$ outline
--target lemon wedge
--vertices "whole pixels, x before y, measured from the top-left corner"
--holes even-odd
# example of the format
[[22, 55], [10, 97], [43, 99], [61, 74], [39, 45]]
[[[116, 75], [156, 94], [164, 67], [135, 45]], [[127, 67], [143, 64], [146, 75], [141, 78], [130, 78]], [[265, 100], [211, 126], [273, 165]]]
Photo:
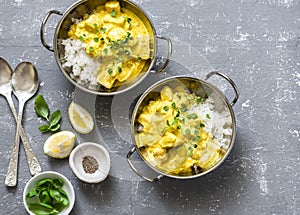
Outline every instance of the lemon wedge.
[[44, 153], [49, 156], [55, 158], [65, 158], [69, 156], [71, 152], [75, 145], [76, 141], [76, 137], [74, 133], [70, 131], [61, 131], [52, 135], [45, 141], [44, 146]]
[[78, 104], [72, 101], [69, 106], [68, 111], [68, 116], [72, 126], [73, 126], [74, 130], [82, 134], [87, 134], [91, 132], [93, 130], [94, 126], [94, 121], [91, 115], [85, 108]]

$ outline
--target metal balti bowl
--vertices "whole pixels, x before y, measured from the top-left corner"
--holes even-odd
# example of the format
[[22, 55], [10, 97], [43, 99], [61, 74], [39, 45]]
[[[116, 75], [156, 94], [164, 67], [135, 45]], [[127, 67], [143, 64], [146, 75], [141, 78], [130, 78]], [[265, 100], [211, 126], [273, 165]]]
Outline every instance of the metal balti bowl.
[[[147, 89], [139, 99], [136, 104], [132, 115], [131, 122], [132, 138], [135, 146], [132, 150], [128, 152], [127, 156], [127, 160], [130, 166], [135, 173], [144, 179], [151, 182], [155, 181], [159, 179], [164, 176], [179, 179], [189, 179], [199, 177], [204, 175], [212, 171], [222, 164], [226, 158], [229, 154], [233, 146], [235, 141], [236, 131], [236, 122], [234, 113], [232, 107], [237, 101], [239, 96], [237, 87], [233, 81], [227, 76], [222, 73], [216, 72], [212, 72], [207, 75], [207, 79], [214, 75], [220, 76], [229, 82], [233, 89], [235, 93], [235, 97], [231, 103], [228, 100], [224, 94], [217, 88], [213, 85], [207, 82], [193, 77], [179, 76], [171, 77], [158, 82], [153, 85]], [[222, 149], [226, 152], [221, 159], [209, 169], [199, 173], [192, 175], [184, 176], [186, 175], [180, 175], [170, 174], [164, 170], [163, 170], [152, 164], [144, 158], [140, 148], [138, 146], [135, 136], [139, 131], [139, 124], [137, 121], [139, 114], [142, 112], [143, 108], [149, 104], [149, 101], [153, 101], [159, 97], [161, 89], [166, 86], [169, 86], [172, 90], [178, 86], [182, 86], [187, 89], [192, 93], [203, 98], [207, 95], [212, 98], [215, 106], [214, 111], [221, 113], [222, 111], [226, 111], [230, 117], [231, 123], [231, 127], [232, 133], [228, 144]], [[131, 156], [136, 150], [140, 156], [146, 163], [152, 169], [159, 174], [157, 177], [153, 178], [146, 176], [140, 171], [136, 168], [131, 160]]]
[[[74, 80], [70, 75], [70, 69], [63, 68], [64, 58], [65, 51], [64, 47], [61, 43], [64, 39], [68, 38], [68, 32], [72, 24], [74, 24], [71, 19], [82, 19], [85, 14], [89, 14], [95, 9], [99, 6], [104, 6], [108, 0], [80, 0], [71, 6], [63, 13], [56, 10], [52, 10], [47, 13], [43, 20], [40, 31], [40, 35], [41, 41], [44, 47], [53, 52], [54, 52], [56, 61], [61, 71], [70, 82], [75, 86], [82, 90], [93, 94], [107, 96], [115, 95], [126, 91], [131, 89], [141, 82], [147, 75], [150, 71], [154, 65], [157, 57], [157, 39], [167, 40], [166, 41], [168, 44], [168, 53], [164, 64], [160, 69], [161, 72], [166, 68], [172, 51], [172, 47], [171, 40], [166, 37], [157, 35], [153, 24], [147, 14], [138, 6], [134, 3], [128, 0], [119, 0], [121, 8], [125, 8], [133, 12], [142, 20], [149, 32], [150, 36], [150, 48], [151, 52], [150, 57], [142, 70], [134, 79], [129, 81], [125, 81], [122, 85], [114, 87], [111, 89], [107, 89], [103, 86], [99, 86], [99, 89], [90, 89], [86, 86], [81, 85]], [[47, 22], [49, 17], [54, 14], [62, 16], [56, 28], [53, 41], [53, 48], [45, 42], [45, 30]]]

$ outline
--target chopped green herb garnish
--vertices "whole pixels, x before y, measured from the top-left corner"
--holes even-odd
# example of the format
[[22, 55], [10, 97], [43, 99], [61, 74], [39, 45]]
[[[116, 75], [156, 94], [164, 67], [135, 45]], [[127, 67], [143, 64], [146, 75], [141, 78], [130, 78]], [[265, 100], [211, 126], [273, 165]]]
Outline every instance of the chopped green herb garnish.
[[109, 69], [108, 72], [109, 75], [112, 75], [113, 71], [112, 69]]
[[97, 23], [93, 23], [93, 25], [96, 29], [98, 27]]
[[210, 115], [208, 114], [206, 114], [206, 118], [211, 119]]
[[103, 27], [98, 31], [103, 33], [106, 32], [106, 28]]
[[127, 24], [131, 24], [132, 19], [131, 18], [127, 18], [126, 21], [129, 23]]
[[141, 62], [142, 60], [141, 56], [140, 58], [139, 56], [137, 59], [138, 62]]
[[195, 136], [197, 134], [199, 134], [199, 130], [194, 130], [194, 132]]
[[170, 105], [174, 108], [176, 108], [176, 103], [174, 102]]
[[202, 123], [198, 126], [200, 126], [200, 128], [204, 128], [206, 126]]
[[128, 46], [128, 38], [125, 38], [123, 42], [125, 46]]
[[108, 52], [107, 48], [104, 48], [103, 51], [104, 54], [107, 54]]
[[99, 38], [94, 38], [94, 40], [93, 38], [94, 42], [99, 42]]
[[196, 144], [193, 145], [195, 149], [196, 148], [199, 146]]
[[118, 69], [119, 73], [123, 72], [122, 71], [122, 67], [119, 66]]
[[201, 138], [200, 136], [196, 136], [195, 141], [199, 141], [198, 142], [202, 139]]
[[164, 106], [163, 108], [166, 112], [167, 110], [168, 112], [169, 108], [168, 106]]
[[168, 119], [166, 122], [169, 127], [170, 125], [170, 123]]
[[119, 57], [115, 59], [117, 60], [116, 61], [120, 63], [121, 62], [123, 62], [123, 59]]
[[89, 51], [92, 52], [94, 51], [94, 47], [89, 47]]
[[198, 117], [198, 115], [194, 113], [192, 114], [191, 115], [192, 119], [197, 119]]
[[188, 155], [190, 158], [193, 154], [193, 147], [189, 146], [188, 149]]
[[182, 122], [184, 123], [185, 121], [184, 117], [180, 116], [177, 118]]
[[185, 132], [186, 134], [190, 134], [190, 129], [186, 129]]
[[81, 36], [79, 37], [80, 41], [83, 41], [85, 39], [83, 38], [85, 37]]
[[190, 119], [197, 119], [198, 117], [198, 115], [194, 113], [187, 115], [187, 118]]
[[177, 124], [178, 120], [175, 116], [174, 119], [172, 123], [172, 125], [173, 125]]
[[103, 37], [99, 40], [104, 41], [104, 38]]
[[116, 11], [113, 9], [110, 13], [111, 16], [114, 17], [116, 16]]
[[196, 103], [198, 104], [202, 103], [204, 99], [202, 99], [199, 95], [196, 99]]
[[125, 50], [125, 54], [128, 55], [130, 55], [130, 51], [129, 50]]
[[182, 106], [184, 107], [180, 108], [181, 113], [182, 112], [186, 112], [187, 111], [187, 107], [186, 106]]
[[179, 125], [177, 127], [178, 129], [182, 129], [180, 128], [183, 126]]

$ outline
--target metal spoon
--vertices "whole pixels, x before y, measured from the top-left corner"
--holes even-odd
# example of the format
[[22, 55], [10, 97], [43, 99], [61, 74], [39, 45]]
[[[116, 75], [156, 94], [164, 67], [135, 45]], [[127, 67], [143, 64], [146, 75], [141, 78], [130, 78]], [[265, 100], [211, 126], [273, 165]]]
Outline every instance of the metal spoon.
[[[0, 56], [0, 95], [3, 95], [7, 100], [12, 112], [16, 122], [17, 120], [17, 113], [14, 106], [11, 95], [12, 91], [11, 82], [12, 70], [8, 63], [2, 58]], [[41, 167], [31, 147], [28, 139], [26, 135], [22, 126], [20, 128], [20, 133], [21, 139], [23, 143], [25, 152], [31, 175], [36, 175], [36, 174], [41, 172]]]
[[[12, 89], [19, 102], [19, 109], [18, 116], [15, 116], [17, 120], [16, 132], [10, 160], [8, 170], [5, 181], [6, 186], [16, 186], [17, 182], [18, 157], [19, 151], [19, 131], [23, 137], [21, 129], [26, 137], [24, 131], [21, 127], [21, 124], [24, 106], [27, 100], [31, 98], [36, 92], [38, 88], [38, 77], [37, 72], [35, 68], [31, 63], [27, 62], [21, 62], [16, 68], [14, 72], [11, 77], [11, 81]], [[35, 174], [41, 171], [41, 168], [29, 144], [27, 137], [25, 141], [22, 139], [24, 145], [28, 163], [31, 169], [31, 173]], [[16, 111], [13, 111], [13, 107], [11, 98], [11, 90], [10, 92], [10, 96], [8, 96], [9, 92], [5, 94], [12, 110], [16, 115]], [[3, 59], [0, 62], [4, 65], [3, 68], [7, 68], [5, 70], [9, 71], [9, 66], [5, 65]], [[6, 73], [8, 77], [9, 72]], [[5, 84], [1, 85], [5, 87]], [[1, 71], [3, 70], [1, 67]]]

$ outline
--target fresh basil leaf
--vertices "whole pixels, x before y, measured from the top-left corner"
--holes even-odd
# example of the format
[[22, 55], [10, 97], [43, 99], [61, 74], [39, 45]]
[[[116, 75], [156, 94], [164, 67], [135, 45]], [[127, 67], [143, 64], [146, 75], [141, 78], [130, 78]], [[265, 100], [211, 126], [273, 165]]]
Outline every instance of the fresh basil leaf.
[[56, 124], [56, 125], [50, 128], [49, 129], [49, 130], [54, 132], [58, 130], [60, 128], [60, 124]]
[[39, 127], [39, 130], [44, 133], [44, 132], [48, 132], [50, 128], [49, 127], [48, 125], [43, 125]]
[[48, 191], [46, 190], [45, 190], [41, 192], [39, 196], [40, 201], [43, 203], [50, 204], [52, 203], [52, 199], [51, 198]]
[[58, 178], [53, 179], [47, 178], [39, 181], [36, 185], [35, 190], [28, 193], [27, 192], [27, 197], [29, 198], [38, 195], [38, 199], [40, 200], [34, 203], [28, 202], [26, 198], [26, 200], [29, 210], [36, 214], [40, 215], [49, 214], [49, 215], [54, 214], [59, 214], [64, 208], [70, 204], [69, 199], [65, 191], [63, 189], [62, 191], [63, 184], [63, 180]]
[[45, 179], [40, 180], [36, 185], [36, 188], [46, 186], [47, 187], [51, 186], [53, 182], [52, 183], [52, 179], [47, 178]]
[[34, 107], [36, 114], [40, 117], [42, 117], [46, 119], [47, 121], [48, 119], [49, 113], [49, 109], [48, 105], [41, 94], [39, 94], [36, 98], [34, 103]]
[[58, 188], [58, 191], [62, 194], [66, 196], [67, 196], [67, 194], [62, 188]]
[[33, 190], [29, 192], [26, 194], [26, 201], [38, 195], [38, 191], [37, 190]]
[[59, 188], [60, 189], [51, 189], [50, 188], [49, 193], [51, 197], [54, 201], [55, 202], [59, 203], [65, 206], [69, 205], [69, 200], [66, 194], [63, 190]]
[[51, 114], [49, 121], [50, 125], [49, 127], [51, 128], [58, 124], [58, 122], [59, 122], [61, 118], [61, 114], [59, 110], [57, 110]]
[[60, 192], [54, 189], [50, 189], [49, 192], [50, 195], [53, 200], [57, 202], [62, 203], [63, 200], [61, 195]]
[[53, 184], [55, 188], [62, 188], [63, 186], [63, 180], [58, 178], [54, 179], [53, 180]]
[[45, 184], [43, 185], [42, 185], [38, 187], [36, 187], [37, 192], [40, 193], [45, 190], [48, 191], [48, 189], [49, 185]]
[[55, 215], [59, 214], [59, 211], [58, 211], [50, 205], [43, 203], [31, 203], [27, 205], [29, 206], [28, 207], [30, 211], [37, 215]]
[[52, 204], [53, 208], [57, 209], [56, 210], [61, 212], [66, 206], [60, 203], [56, 202]]

